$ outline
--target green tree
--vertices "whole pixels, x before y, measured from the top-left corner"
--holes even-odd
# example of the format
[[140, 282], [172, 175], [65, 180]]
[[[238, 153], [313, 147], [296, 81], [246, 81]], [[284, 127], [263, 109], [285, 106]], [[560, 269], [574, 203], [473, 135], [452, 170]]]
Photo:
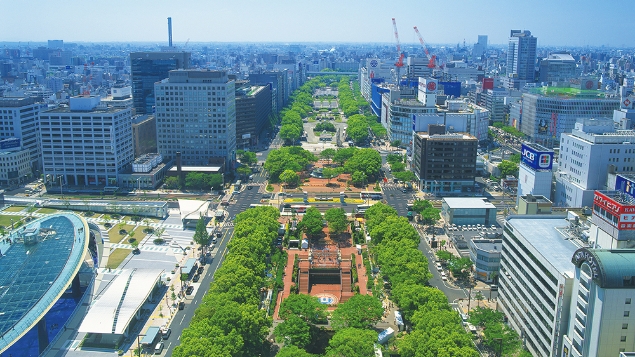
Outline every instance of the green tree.
[[237, 153], [241, 163], [245, 165], [249, 165], [257, 163], [257, 157], [256, 153], [249, 151], [238, 150]]
[[326, 306], [320, 303], [316, 297], [304, 294], [292, 294], [282, 301], [279, 312], [279, 316], [285, 320], [291, 316], [297, 316], [310, 323], [317, 323], [325, 318]]
[[422, 200], [418, 199], [413, 202], [413, 204], [412, 209], [419, 214], [422, 214], [425, 210], [429, 208], [433, 208], [433, 206], [431, 202], [427, 200]]
[[341, 172], [342, 171], [341, 168], [332, 168], [324, 167], [322, 171], [322, 177], [328, 179], [328, 181], [327, 185], [330, 184], [330, 180], [333, 178], [338, 176]]
[[334, 158], [337, 152], [335, 149], [331, 148], [326, 148], [328, 149], [324, 149], [320, 154], [320, 157], [323, 159], [328, 160], [329, 165], [330, 164], [332, 159]]
[[423, 219], [426, 224], [433, 226], [440, 220], [440, 210], [436, 208], [432, 207], [429, 207], [424, 210], [421, 214]]
[[519, 164], [521, 160], [521, 158], [520, 154], [516, 153], [514, 154], [513, 154], [509, 157], [509, 161], [510, 161], [516, 164]]
[[211, 174], [207, 175], [207, 183], [210, 187], [215, 189], [219, 189], [222, 187], [223, 183], [223, 178], [222, 174]]
[[408, 171], [396, 172], [393, 171], [393, 176], [399, 180], [405, 182], [413, 181], [417, 180], [415, 175], [412, 171]]
[[395, 173], [404, 172], [406, 167], [406, 165], [402, 162], [396, 162], [390, 165], [392, 170], [391, 171]]
[[171, 189], [175, 189], [179, 187], [179, 180], [177, 177], [173, 176], [169, 177], [167, 177], [164, 184], [166, 188]]
[[460, 258], [451, 259], [448, 263], [448, 267], [449, 269], [455, 277], [463, 277], [467, 276], [470, 272], [473, 264], [469, 257], [462, 257]]
[[298, 184], [299, 182], [299, 175], [295, 172], [292, 170], [285, 170], [285, 171], [281, 173], [279, 177], [281, 181], [285, 183], [289, 186], [294, 186]]
[[382, 161], [380, 154], [376, 151], [372, 149], [360, 149], [355, 152], [351, 158], [347, 160], [344, 166], [345, 170], [350, 173], [355, 173], [356, 171], [360, 171], [365, 173], [367, 177], [376, 177], [380, 170], [381, 169]]
[[186, 176], [185, 181], [185, 185], [188, 189], [205, 190], [209, 189], [209, 184], [208, 184], [206, 175], [204, 173], [196, 172], [189, 172]]
[[309, 324], [298, 316], [293, 315], [288, 317], [285, 321], [277, 325], [274, 330], [274, 334], [277, 342], [282, 343], [285, 345], [294, 345], [301, 348], [306, 347], [311, 341], [311, 328]]
[[301, 134], [301, 129], [294, 125], [286, 124], [281, 126], [279, 133], [280, 138], [281, 138], [287, 143], [294, 143], [300, 138]]
[[205, 221], [203, 217], [200, 217], [197, 222], [195, 232], [193, 236], [193, 239], [195, 243], [201, 246], [206, 246], [209, 240], [209, 236], [206, 229], [206, 225]]
[[238, 174], [244, 177], [251, 175], [252, 171], [250, 167], [246, 166], [241, 166], [236, 169], [236, 170]]
[[353, 328], [346, 328], [337, 332], [331, 339], [325, 355], [327, 357], [363, 357], [374, 356], [374, 345], [377, 340], [378, 334], [372, 330]]
[[302, 349], [297, 347], [298, 346], [284, 346], [276, 355], [276, 357], [317, 357], [316, 355], [312, 354], [309, 353]]
[[353, 185], [358, 186], [362, 186], [367, 182], [368, 178], [366, 174], [362, 171], [356, 171], [352, 173], [351, 178]]
[[331, 234], [337, 235], [343, 232], [347, 229], [348, 225], [348, 219], [345, 211], [341, 208], [331, 208], [326, 211], [324, 215], [325, 220], [328, 222], [328, 226], [330, 230]]
[[331, 324], [335, 330], [339, 330], [349, 327], [362, 329], [369, 328], [381, 320], [384, 310], [381, 301], [375, 296], [356, 294], [345, 302], [338, 305], [336, 309], [332, 314]]
[[519, 169], [518, 164], [516, 164], [510, 161], [504, 160], [498, 165], [501, 175], [501, 177], [513, 176], [517, 177]]
[[355, 147], [350, 147], [338, 149], [332, 160], [342, 166], [344, 165], [346, 161], [350, 159], [359, 149]]
[[303, 217], [299, 224], [299, 228], [307, 234], [307, 236], [313, 237], [321, 234], [323, 229], [323, 220], [322, 216], [320, 212], [317, 208], [313, 207], [309, 207]]
[[436, 252], [436, 254], [437, 258], [442, 261], [449, 261], [456, 257], [450, 252], [444, 250], [440, 250]]
[[377, 225], [384, 221], [387, 217], [392, 216], [397, 216], [397, 211], [392, 207], [386, 204], [380, 203], [376, 203], [366, 210], [365, 214], [366, 226], [370, 232]]

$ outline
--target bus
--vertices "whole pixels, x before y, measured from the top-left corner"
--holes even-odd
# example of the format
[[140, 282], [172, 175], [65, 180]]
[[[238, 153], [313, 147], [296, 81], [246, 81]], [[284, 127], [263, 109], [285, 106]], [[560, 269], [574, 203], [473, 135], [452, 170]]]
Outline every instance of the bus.
[[380, 200], [384, 197], [383, 196], [381, 192], [374, 192], [366, 191], [362, 191], [360, 194], [360, 198], [363, 199], [367, 199]]
[[262, 204], [250, 204], [249, 208], [253, 208], [262, 206], [266, 206]]
[[373, 205], [362, 204], [364, 205], [358, 205], [356, 208], [356, 212], [360, 214], [364, 214], [368, 208], [369, 208]]
[[305, 213], [308, 208], [312, 206], [306, 205], [294, 205], [290, 207], [292, 208], [291, 209], [297, 213]]
[[241, 184], [242, 184], [241, 180], [237, 180], [235, 184], [234, 185], [234, 191], [239, 191], [241, 188]]

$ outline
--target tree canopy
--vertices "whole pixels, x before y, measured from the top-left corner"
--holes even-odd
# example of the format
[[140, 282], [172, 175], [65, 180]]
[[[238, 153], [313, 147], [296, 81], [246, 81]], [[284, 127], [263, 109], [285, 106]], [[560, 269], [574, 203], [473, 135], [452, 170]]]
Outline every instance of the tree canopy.
[[377, 340], [378, 334], [374, 330], [351, 328], [347, 328], [339, 331], [333, 336], [329, 342], [329, 346], [325, 355], [327, 357], [363, 357], [374, 356], [374, 344]]
[[377, 297], [366, 295], [356, 294], [350, 298], [344, 303], [340, 303], [332, 314], [331, 323], [334, 329], [339, 330], [352, 327], [360, 329], [369, 328], [381, 320], [384, 312], [381, 301]]
[[348, 225], [348, 218], [344, 209], [340, 208], [331, 208], [326, 211], [324, 217], [328, 224], [329, 229], [332, 234], [339, 234], [343, 232], [347, 229]]
[[314, 207], [309, 207], [306, 211], [298, 225], [299, 229], [305, 232], [309, 236], [316, 236], [321, 234], [323, 229], [323, 220], [322, 215], [318, 209]]
[[517, 177], [518, 175], [519, 169], [518, 164], [511, 162], [512, 161], [503, 160], [498, 166], [499, 169], [501, 174], [501, 177], [513, 176]]

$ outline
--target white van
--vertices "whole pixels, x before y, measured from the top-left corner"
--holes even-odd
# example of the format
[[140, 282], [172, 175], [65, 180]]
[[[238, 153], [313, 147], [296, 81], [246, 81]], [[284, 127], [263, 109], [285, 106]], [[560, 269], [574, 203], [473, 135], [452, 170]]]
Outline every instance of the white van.
[[438, 271], [442, 271], [443, 269], [441, 263], [438, 262], [435, 264]]
[[164, 344], [163, 342], [159, 342], [155, 347], [154, 350], [154, 354], [161, 354], [164, 348]]

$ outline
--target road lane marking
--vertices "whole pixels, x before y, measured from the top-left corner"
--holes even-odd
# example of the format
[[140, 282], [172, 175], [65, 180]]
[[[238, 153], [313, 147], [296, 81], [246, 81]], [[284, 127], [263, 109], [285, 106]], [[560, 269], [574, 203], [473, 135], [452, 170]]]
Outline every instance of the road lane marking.
[[181, 325], [183, 323], [185, 316], [185, 314], [184, 314], [179, 324]]

